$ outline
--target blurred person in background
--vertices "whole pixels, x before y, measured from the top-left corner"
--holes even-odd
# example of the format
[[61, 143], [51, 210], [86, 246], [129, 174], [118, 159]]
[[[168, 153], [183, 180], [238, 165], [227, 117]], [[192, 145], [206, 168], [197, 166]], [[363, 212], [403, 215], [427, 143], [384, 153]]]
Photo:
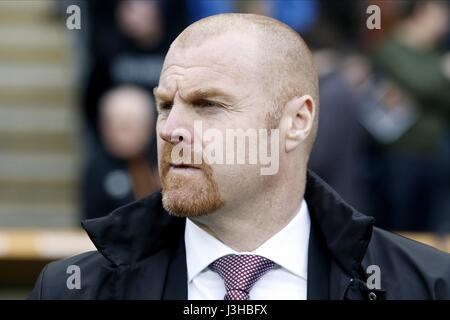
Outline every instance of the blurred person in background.
[[147, 92], [139, 87], [127, 86], [122, 86], [108, 91], [100, 100], [100, 129], [102, 142], [105, 148], [98, 148], [95, 152], [96, 161], [89, 161], [84, 174], [82, 191], [84, 216], [88, 218], [100, 217], [107, 214], [117, 208], [130, 202], [143, 197], [157, 190], [160, 186], [159, 178], [154, 153], [150, 153], [151, 147], [154, 140], [155, 121], [153, 100]]
[[384, 43], [374, 53], [374, 63], [376, 72], [391, 82], [390, 87], [385, 87], [385, 98], [389, 114], [397, 114], [398, 122], [408, 123], [397, 138], [380, 145], [382, 155], [379, 160], [384, 163], [384, 170], [379, 185], [383, 188], [388, 205], [389, 228], [399, 230], [419, 230], [450, 231], [450, 162], [448, 157], [450, 112], [450, 75], [448, 71], [449, 57], [440, 50], [450, 29], [449, 1], [402, 1], [403, 13]]
[[363, 81], [369, 68], [362, 58], [353, 53], [342, 54], [330, 49], [317, 50], [313, 57], [318, 68], [320, 79], [320, 94], [321, 107], [319, 111], [321, 124], [318, 130], [315, 146], [312, 151], [309, 166], [313, 170], [326, 180], [347, 201], [351, 203], [357, 209], [365, 212], [372, 213], [370, 202], [375, 200], [368, 196], [366, 173], [369, 169], [367, 165], [365, 155], [368, 142], [368, 133], [360, 122], [358, 110], [364, 98], [355, 91], [356, 83]]
[[[438, 1], [427, 3], [419, 1], [399, 1], [391, 2], [369, 1], [359, 8], [365, 8], [370, 4], [380, 5], [382, 16], [382, 30], [369, 30], [365, 28], [364, 10], [344, 20], [335, 18], [328, 21], [323, 17], [330, 15], [330, 6], [324, 6], [319, 21], [308, 36], [315, 46], [315, 58], [321, 79], [321, 121], [316, 144], [311, 156], [310, 167], [329, 182], [344, 198], [376, 218], [376, 225], [391, 230], [411, 230], [448, 231], [450, 222], [449, 185], [450, 160], [448, 151], [450, 147], [448, 123], [449, 116], [447, 56], [437, 52], [448, 31], [448, 2]], [[405, 45], [392, 45], [412, 36], [414, 44], [409, 48]], [[351, 23], [358, 22], [361, 27], [353, 29], [351, 33], [346, 31]], [[336, 5], [341, 12], [345, 3]], [[371, 61], [371, 51], [376, 57]]]
[[172, 38], [172, 32], [178, 33], [180, 28], [185, 24], [183, 17], [175, 13], [179, 11], [178, 0], [159, 1], [155, 0], [137, 0], [117, 1], [102, 3], [92, 2], [89, 7], [90, 19], [90, 32], [89, 53], [91, 66], [83, 95], [83, 112], [88, 131], [93, 131], [94, 136], [98, 136], [98, 102], [102, 94], [114, 86], [125, 84], [132, 84], [140, 86], [150, 91], [157, 83], [162, 65], [164, 55]]
[[[93, 2], [88, 5], [90, 32], [89, 52], [90, 66], [82, 98], [84, 125], [85, 129], [86, 155], [81, 192], [82, 198], [84, 217], [101, 216], [139, 196], [143, 196], [142, 190], [152, 190], [155, 182], [149, 182], [151, 186], [131, 190], [135, 184], [141, 185], [148, 176], [146, 167], [155, 165], [153, 161], [156, 157], [156, 143], [150, 140], [146, 147], [145, 156], [136, 161], [133, 155], [124, 155], [115, 148], [121, 146], [129, 133], [115, 127], [106, 115], [112, 114], [111, 118], [125, 123], [127, 110], [133, 112], [121, 96], [142, 96], [132, 101], [145, 106], [145, 117], [150, 120], [156, 117], [153, 98], [149, 93], [157, 84], [165, 53], [173, 36], [184, 24], [182, 5], [184, 1], [174, 0], [163, 1], [151, 0], [128, 0], [130, 1]], [[124, 85], [140, 87], [142, 92], [137, 94], [138, 89], [129, 90], [120, 90], [109, 99], [106, 107], [102, 97], [110, 90]], [[154, 123], [150, 122], [147, 129], [140, 128], [143, 132], [153, 133]], [[137, 180], [138, 167], [144, 170], [144, 175]], [[114, 189], [109, 181], [116, 181], [119, 188]], [[114, 112], [101, 112], [100, 109], [114, 109]], [[129, 173], [133, 181], [132, 185], [127, 183]], [[108, 105], [111, 103], [121, 105], [113, 108]], [[151, 159], [146, 165], [140, 160]], [[125, 173], [123, 171], [124, 163], [127, 163]], [[121, 119], [119, 111], [123, 113]]]
[[345, 200], [350, 202], [357, 209], [373, 215], [370, 203], [376, 199], [369, 196], [369, 189], [367, 185], [367, 174], [370, 170], [367, 165], [366, 155], [369, 138], [366, 130], [360, 122], [359, 109], [364, 100], [364, 96], [358, 95], [357, 86], [366, 79], [370, 70], [369, 63], [362, 53], [359, 37], [359, 25], [363, 24], [362, 10], [363, 6], [353, 1], [343, 1], [335, 2], [319, 1], [320, 9], [318, 18], [316, 22], [305, 36], [308, 41], [312, 44], [314, 60], [320, 77], [320, 94], [321, 107], [319, 111], [321, 124], [318, 129], [317, 142], [312, 150], [309, 167], [327, 181]]

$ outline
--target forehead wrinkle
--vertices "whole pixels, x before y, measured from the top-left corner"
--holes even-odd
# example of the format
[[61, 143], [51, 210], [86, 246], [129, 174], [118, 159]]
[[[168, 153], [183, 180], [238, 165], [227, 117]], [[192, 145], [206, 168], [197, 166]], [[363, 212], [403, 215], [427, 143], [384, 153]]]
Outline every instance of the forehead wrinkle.
[[[187, 75], [180, 70], [171, 71], [168, 69], [173, 68], [178, 68], [183, 69], [187, 71], [191, 69], [199, 68], [202, 69], [207, 69], [206, 75], [209, 72], [215, 73], [221, 76], [225, 76], [231, 79], [235, 79], [233, 75], [226, 73], [231, 71], [233, 73], [229, 65], [215, 63], [211, 66], [194, 65], [188, 66], [183, 66], [179, 64], [171, 64], [164, 69], [161, 73], [162, 77], [161, 76], [161, 80], [164, 80], [172, 76], [186, 77]], [[220, 70], [214, 70], [214, 67], [221, 67], [223, 68], [219, 71]], [[168, 73], [170, 74], [165, 74]], [[201, 73], [204, 74], [206, 73]]]
[[[175, 40], [168, 53], [161, 73], [169, 72], [172, 68], [186, 70], [194, 68], [206, 68], [222, 75], [225, 74], [230, 77], [235, 77], [237, 74], [242, 75], [243, 73], [250, 74], [254, 73], [255, 63], [255, 52], [258, 51], [258, 41], [251, 38], [245, 41], [239, 38], [239, 34], [233, 35], [228, 33], [227, 36], [206, 40], [201, 46], [183, 46], [177, 45]], [[233, 44], [235, 49], [230, 52], [230, 41], [234, 41]]]
[[[184, 62], [180, 61], [174, 62], [173, 62], [166, 66], [164, 66], [161, 72], [163, 73], [164, 72], [171, 68], [176, 68], [187, 69], [199, 67], [201, 68], [203, 67], [207, 68], [210, 66], [202, 65], [198, 65], [194, 64], [190, 65], [185, 65], [181, 64]], [[229, 65], [215, 61], [213, 64], [215, 66], [220, 66], [224, 68], [229, 68]], [[186, 59], [176, 59], [179, 60], [188, 60]]]

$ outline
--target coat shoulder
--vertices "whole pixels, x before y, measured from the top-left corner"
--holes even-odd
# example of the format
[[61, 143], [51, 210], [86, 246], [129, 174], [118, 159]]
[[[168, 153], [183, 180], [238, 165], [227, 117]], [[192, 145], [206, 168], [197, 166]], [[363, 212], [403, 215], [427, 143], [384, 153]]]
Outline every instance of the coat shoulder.
[[31, 293], [29, 294], [28, 299], [34, 300], [41, 299], [89, 299], [96, 298], [95, 295], [99, 288], [105, 281], [111, 269], [111, 263], [97, 251], [91, 251], [60, 260], [52, 262], [46, 265], [41, 272]]
[[432, 247], [407, 238], [400, 235], [377, 228], [374, 228], [371, 240], [365, 257], [363, 263], [366, 267], [370, 265], [375, 265], [379, 267], [382, 285], [387, 289], [387, 298], [396, 299], [450, 299], [450, 254], [443, 252]]

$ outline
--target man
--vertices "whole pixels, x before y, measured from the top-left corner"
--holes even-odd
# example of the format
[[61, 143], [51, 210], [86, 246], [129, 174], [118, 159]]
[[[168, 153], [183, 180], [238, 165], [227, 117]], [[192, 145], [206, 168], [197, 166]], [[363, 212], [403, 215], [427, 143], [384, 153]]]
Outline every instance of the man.
[[160, 179], [158, 174], [156, 154], [156, 141], [154, 133], [155, 121], [154, 103], [149, 93], [145, 90], [137, 86], [123, 85], [107, 91], [100, 100], [100, 120], [99, 127], [103, 147], [91, 148], [90, 159], [86, 164], [83, 174], [82, 197], [83, 216], [88, 219], [105, 216], [115, 209], [160, 189]]
[[[386, 184], [386, 200], [390, 205], [386, 212], [386, 225], [393, 229], [424, 230], [432, 230], [436, 232], [450, 232], [450, 218], [448, 214], [450, 207], [450, 159], [446, 154], [445, 149], [450, 143], [447, 137], [450, 133], [450, 74], [446, 74], [445, 63], [450, 64], [450, 56], [443, 53], [440, 49], [450, 33], [450, 1], [424, 1], [398, 2], [402, 14], [387, 38], [373, 55], [374, 65], [380, 74], [399, 88], [395, 90], [389, 89], [391, 97], [395, 91], [401, 100], [391, 107], [390, 113], [401, 115], [398, 122], [410, 123], [396, 140], [381, 144], [387, 174], [379, 178], [380, 182]], [[428, 214], [423, 214], [425, 207]], [[411, 99], [411, 104], [405, 96]]]
[[[349, 206], [328, 186], [313, 173], [307, 171], [307, 163], [317, 128], [318, 100], [317, 77], [308, 48], [297, 34], [284, 24], [268, 17], [240, 14], [223, 14], [201, 20], [188, 27], [173, 43], [166, 57], [158, 86], [155, 90], [159, 114], [157, 124], [159, 163], [163, 191], [116, 210], [107, 217], [84, 221], [83, 226], [99, 250], [48, 264], [42, 272], [30, 297], [34, 299], [323, 299], [391, 299], [412, 298], [421, 299], [450, 298], [450, 256], [432, 248], [373, 227], [373, 219], [357, 212]], [[220, 154], [220, 147], [208, 154], [213, 140], [218, 141], [231, 130], [239, 130], [249, 133], [244, 142], [231, 144], [224, 157], [239, 152], [244, 145], [249, 151], [241, 162], [206, 161]], [[263, 147], [258, 151], [269, 148], [276, 170], [263, 171], [268, 161], [252, 162], [252, 129], [269, 135], [260, 134]], [[81, 270], [79, 286], [68, 286], [68, 267], [75, 265]]]

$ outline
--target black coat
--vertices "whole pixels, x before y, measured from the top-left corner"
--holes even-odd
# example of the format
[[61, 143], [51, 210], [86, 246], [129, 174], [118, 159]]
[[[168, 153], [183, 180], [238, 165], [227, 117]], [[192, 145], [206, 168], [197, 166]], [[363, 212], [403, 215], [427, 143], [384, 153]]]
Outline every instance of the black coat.
[[[450, 255], [430, 247], [389, 232], [373, 227], [373, 219], [358, 212], [348, 205], [327, 185], [313, 173], [309, 171], [305, 195], [311, 218], [311, 231], [309, 245], [307, 299], [450, 299]], [[34, 299], [187, 299], [187, 272], [184, 241], [184, 231], [185, 219], [171, 216], [162, 208], [160, 191], [148, 197], [121, 208], [105, 217], [84, 221], [82, 224], [98, 250], [50, 263], [43, 269], [29, 298]], [[66, 282], [70, 275], [67, 268], [71, 265], [79, 265], [81, 273], [81, 289], [69, 289]], [[366, 268], [371, 265], [379, 267], [382, 287], [368, 289]]]

